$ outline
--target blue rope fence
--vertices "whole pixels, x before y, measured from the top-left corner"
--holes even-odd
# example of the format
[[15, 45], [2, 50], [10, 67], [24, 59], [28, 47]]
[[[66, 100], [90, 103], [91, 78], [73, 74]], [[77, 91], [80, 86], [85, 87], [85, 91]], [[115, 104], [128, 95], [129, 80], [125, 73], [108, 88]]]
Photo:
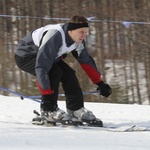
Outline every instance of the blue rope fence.
[[[86, 18], [90, 21], [88, 22], [100, 22], [98, 23], [103, 22], [118, 23], [122, 24], [123, 25], [127, 28], [129, 28], [131, 24], [138, 24], [143, 25], [141, 24], [147, 25], [145, 24], [150, 24], [150, 22], [138, 22], [128, 21], [114, 20], [94, 20], [95, 17], [94, 16], [92, 17], [88, 17]], [[71, 19], [69, 18], [56, 18], [44, 17], [30, 16], [20, 16], [14, 15], [0, 14], [0, 17], [4, 17], [16, 19], [17, 18], [33, 19], [39, 19], [48, 20], [52, 20], [67, 21]]]

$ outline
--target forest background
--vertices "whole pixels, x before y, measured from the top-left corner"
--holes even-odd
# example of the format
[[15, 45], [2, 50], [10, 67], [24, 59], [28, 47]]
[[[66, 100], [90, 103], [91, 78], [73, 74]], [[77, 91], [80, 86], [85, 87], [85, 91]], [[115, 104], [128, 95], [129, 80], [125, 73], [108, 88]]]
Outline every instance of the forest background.
[[[38, 95], [40, 94], [36, 84], [36, 79], [32, 76], [18, 69], [14, 60], [14, 52], [19, 40], [20, 40], [31, 31], [42, 26], [49, 24], [66, 23], [71, 16], [76, 15], [83, 15], [92, 19], [89, 22], [90, 26], [90, 30], [86, 40], [88, 51], [94, 59], [103, 77], [104, 81], [111, 85], [114, 93], [107, 99], [102, 97], [97, 94], [93, 94], [85, 95], [85, 101], [100, 102], [123, 103], [127, 103], [150, 104], [150, 0], [75, 0], [0, 0], [0, 86], [3, 87], [20, 92], [27, 95]], [[82, 70], [74, 58], [69, 54], [66, 60], [71, 67], [75, 69], [78, 78], [83, 91], [88, 92], [96, 90], [97, 86], [93, 84]], [[0, 91], [1, 94], [8, 95], [6, 92]], [[60, 93], [64, 93], [61, 87], [60, 88]], [[64, 97], [59, 97], [60, 100], [64, 100]]]

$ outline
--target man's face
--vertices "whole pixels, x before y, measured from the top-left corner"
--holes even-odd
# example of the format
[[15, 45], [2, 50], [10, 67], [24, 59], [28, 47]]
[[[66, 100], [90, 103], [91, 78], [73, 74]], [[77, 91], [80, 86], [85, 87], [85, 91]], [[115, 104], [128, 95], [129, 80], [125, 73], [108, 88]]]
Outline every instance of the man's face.
[[70, 36], [74, 42], [78, 43], [82, 43], [83, 39], [85, 39], [85, 37], [86, 37], [89, 30], [89, 28], [87, 27], [82, 27], [84, 28], [80, 28], [75, 30], [68, 31]]

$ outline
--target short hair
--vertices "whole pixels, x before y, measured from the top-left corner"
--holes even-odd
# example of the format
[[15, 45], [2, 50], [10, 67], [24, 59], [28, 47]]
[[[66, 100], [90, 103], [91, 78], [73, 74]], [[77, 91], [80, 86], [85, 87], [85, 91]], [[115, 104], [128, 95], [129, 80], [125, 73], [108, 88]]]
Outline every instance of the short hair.
[[88, 23], [88, 19], [87, 18], [83, 16], [76, 15], [72, 17], [69, 22], [74, 23]]

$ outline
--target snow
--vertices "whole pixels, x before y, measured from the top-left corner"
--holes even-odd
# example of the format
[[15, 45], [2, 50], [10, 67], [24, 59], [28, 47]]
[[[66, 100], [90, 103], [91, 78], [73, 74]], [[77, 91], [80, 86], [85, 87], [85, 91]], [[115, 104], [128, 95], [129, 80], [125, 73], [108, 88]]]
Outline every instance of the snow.
[[[21, 100], [17, 97], [5, 96], [0, 96], [0, 101], [1, 105], [0, 110], [0, 149], [5, 150], [26, 150], [24, 149], [33, 150], [88, 150], [149, 150], [150, 146], [150, 131], [136, 132], [112, 132], [95, 129], [65, 128], [57, 127], [49, 127], [35, 126], [31, 124], [31, 121], [34, 116], [33, 111], [35, 109], [39, 111], [39, 103], [28, 100]], [[135, 124], [139, 126], [150, 126], [150, 106], [146, 105], [113, 104], [99, 103], [85, 103], [85, 107], [90, 110], [94, 112], [95, 115], [103, 120], [105, 126], [118, 126], [118, 127], [131, 125]], [[59, 107], [65, 110], [65, 101], [59, 101]]]

